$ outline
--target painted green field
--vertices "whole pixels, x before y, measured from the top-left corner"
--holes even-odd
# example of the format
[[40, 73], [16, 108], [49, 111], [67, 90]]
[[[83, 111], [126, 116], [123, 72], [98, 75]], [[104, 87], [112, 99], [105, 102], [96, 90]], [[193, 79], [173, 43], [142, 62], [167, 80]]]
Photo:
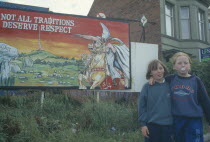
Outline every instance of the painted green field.
[[[19, 70], [12, 73], [11, 72], [12, 82], [14, 79], [14, 84], [11, 86], [33, 86], [38, 87], [36, 86], [63, 87], [73, 87], [78, 88], [79, 84], [78, 83], [78, 74], [82, 71], [84, 70], [84, 64], [79, 60], [60, 57], [54, 55], [49, 52], [36, 50], [30, 53], [23, 53], [19, 55], [19, 57], [12, 61], [12, 64], [15, 65], [16, 70], [19, 69]], [[88, 85], [87, 82], [86, 85]]]
[[38, 64], [34, 64], [33, 67], [26, 67], [23, 72], [16, 73], [15, 78], [15, 82], [14, 86], [68, 86], [78, 86], [78, 81], [77, 77], [78, 75], [78, 71], [77, 66], [73, 65], [69, 65], [63, 66], [53, 67], [49, 65], [45, 64], [46, 65]]

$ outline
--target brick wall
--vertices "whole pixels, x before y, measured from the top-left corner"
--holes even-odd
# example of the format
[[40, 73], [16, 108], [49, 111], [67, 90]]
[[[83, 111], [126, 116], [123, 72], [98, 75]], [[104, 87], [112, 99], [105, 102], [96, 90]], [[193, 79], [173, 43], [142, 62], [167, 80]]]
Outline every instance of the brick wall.
[[[160, 33], [160, 5], [158, 0], [108, 0], [94, 0], [94, 2], [88, 15], [88, 16], [95, 17], [98, 12], [102, 12], [105, 13], [108, 19], [110, 18], [117, 19], [134, 20], [138, 18], [141, 19], [141, 18], [144, 14], [148, 20], [148, 22], [153, 22], [156, 24], [148, 24], [145, 28], [145, 42], [148, 43], [156, 44], [160, 44], [161, 40]], [[142, 34], [142, 27], [141, 27], [139, 22], [136, 22], [130, 21], [130, 41], [133, 42], [143, 42], [141, 41], [140, 41]]]

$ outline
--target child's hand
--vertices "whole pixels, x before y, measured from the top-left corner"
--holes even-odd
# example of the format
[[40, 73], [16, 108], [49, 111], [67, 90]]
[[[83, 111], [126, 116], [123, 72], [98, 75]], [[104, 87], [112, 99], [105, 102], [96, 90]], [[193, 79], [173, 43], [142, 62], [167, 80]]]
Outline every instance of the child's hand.
[[155, 81], [153, 77], [150, 77], [149, 82], [150, 85], [154, 85]]
[[149, 137], [148, 134], [149, 136], [149, 131], [147, 126], [143, 126], [142, 128], [141, 126], [141, 131], [143, 136], [148, 138]]

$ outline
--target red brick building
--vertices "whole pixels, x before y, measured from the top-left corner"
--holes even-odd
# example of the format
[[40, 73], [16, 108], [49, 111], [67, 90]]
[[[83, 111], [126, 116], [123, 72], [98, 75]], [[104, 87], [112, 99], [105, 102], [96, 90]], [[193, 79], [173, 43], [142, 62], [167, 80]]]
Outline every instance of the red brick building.
[[133, 42], [142, 42], [141, 38], [142, 34], [142, 25], [141, 27], [140, 22], [136, 21], [141, 19], [144, 14], [147, 19], [148, 19], [148, 22], [152, 22], [152, 24], [147, 24], [145, 28], [145, 42], [150, 43], [158, 44], [161, 42], [160, 33], [160, 5], [158, 0], [152, 0], [154, 1], [148, 0], [105, 0], [107, 1], [101, 0], [95, 0], [89, 13], [88, 16], [96, 16], [96, 14], [100, 12], [105, 13], [107, 19], [122, 19], [128, 21], [130, 24], [130, 41]]
[[[96, 17], [96, 14], [100, 12], [105, 13], [107, 19], [122, 19], [130, 22], [130, 42], [143, 42], [147, 43], [158, 44], [161, 51], [159, 55], [163, 55], [163, 57], [167, 62], [171, 56], [174, 52], [181, 51], [186, 52], [192, 55], [198, 59], [199, 57], [199, 49], [209, 47], [210, 45], [210, 37], [208, 27], [208, 8], [210, 4], [210, 0], [94, 0], [93, 4], [88, 15], [88, 16], [92, 17]], [[148, 22], [145, 27], [145, 38], [143, 38], [143, 29], [141, 24], [140, 26], [140, 20], [143, 15], [147, 18]]]

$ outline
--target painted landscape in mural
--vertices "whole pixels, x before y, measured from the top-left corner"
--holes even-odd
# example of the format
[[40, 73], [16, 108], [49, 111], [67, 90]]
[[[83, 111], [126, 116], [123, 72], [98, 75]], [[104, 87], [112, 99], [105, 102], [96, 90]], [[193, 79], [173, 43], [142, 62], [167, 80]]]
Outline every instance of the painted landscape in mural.
[[68, 15], [47, 13], [40, 13], [0, 8], [0, 88], [9, 87], [67, 87], [77, 89], [126, 89], [130, 88], [130, 64], [129, 29], [128, 23], [116, 21], [113, 21]]

